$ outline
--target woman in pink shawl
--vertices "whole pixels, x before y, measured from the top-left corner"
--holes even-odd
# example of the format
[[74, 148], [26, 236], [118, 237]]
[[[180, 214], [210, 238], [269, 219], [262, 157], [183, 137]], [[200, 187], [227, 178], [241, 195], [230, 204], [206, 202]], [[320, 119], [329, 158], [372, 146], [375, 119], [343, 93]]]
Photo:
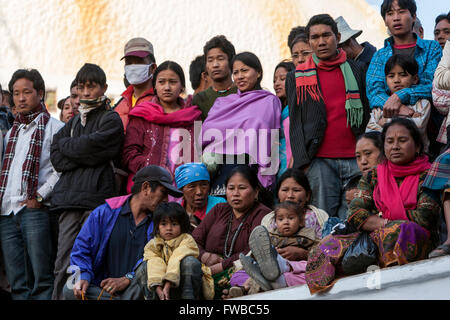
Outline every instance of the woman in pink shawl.
[[[367, 232], [378, 249], [378, 264], [381, 268], [409, 263], [427, 258], [428, 253], [439, 243], [438, 231], [440, 206], [438, 197], [429, 190], [423, 187], [424, 180], [431, 165], [428, 161], [428, 157], [424, 155], [424, 144], [418, 128], [412, 121], [405, 118], [395, 118], [383, 127], [382, 137], [384, 148], [385, 160], [360, 180], [356, 197], [352, 201], [349, 207], [347, 222], [349, 228], [358, 231], [348, 234], [331, 234], [324, 238], [317, 247], [310, 251], [306, 271], [306, 281], [311, 293], [321, 292], [330, 288], [337, 278], [344, 276], [340, 266], [343, 257], [350, 246], [357, 238], [361, 232]], [[368, 266], [361, 264], [361, 272], [365, 272]]]
[[185, 78], [181, 66], [171, 61], [166, 61], [157, 68], [153, 77], [153, 85], [157, 95], [150, 101], [144, 102], [133, 108], [129, 114], [130, 119], [124, 144], [123, 157], [122, 161], [129, 173], [127, 187], [127, 192], [131, 191], [133, 183], [132, 179], [138, 170], [149, 165], [157, 165], [165, 168], [174, 175], [175, 169], [182, 164], [194, 162], [194, 121], [201, 119], [201, 112], [198, 107], [191, 105], [191, 96], [186, 102], [179, 96], [185, 90]]
[[258, 167], [258, 178], [264, 187], [268, 188], [274, 185], [279, 166], [278, 150], [279, 146], [279, 134], [281, 114], [281, 102], [274, 94], [262, 89], [260, 84], [263, 76], [262, 66], [257, 56], [249, 52], [244, 52], [235, 56], [231, 63], [234, 82], [238, 89], [237, 93], [224, 97], [218, 98], [211, 109], [202, 127], [202, 139], [203, 161], [211, 168], [217, 169], [212, 185], [211, 195], [218, 196], [225, 196], [225, 180], [230, 171], [238, 164], [250, 164]]

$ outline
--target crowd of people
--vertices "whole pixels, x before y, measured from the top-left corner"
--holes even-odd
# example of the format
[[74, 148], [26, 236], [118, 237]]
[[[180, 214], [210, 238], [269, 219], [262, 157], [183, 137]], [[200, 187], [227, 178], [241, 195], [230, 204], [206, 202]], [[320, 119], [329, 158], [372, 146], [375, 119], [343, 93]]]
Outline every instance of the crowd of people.
[[[132, 38], [124, 46], [125, 91], [114, 107], [107, 96], [107, 76], [99, 65], [87, 63], [77, 72], [67, 97], [58, 102], [59, 121], [50, 115], [45, 104], [45, 82], [37, 69], [19, 69], [12, 75], [0, 109], [2, 156], [0, 179], [0, 240], [3, 270], [0, 283], [16, 300], [73, 300], [118, 299], [127, 300], [224, 299], [292, 286], [307, 285], [312, 294], [328, 290], [338, 279], [354, 273], [341, 266], [347, 250], [364, 235], [377, 247], [376, 265], [383, 268], [450, 254], [450, 13], [437, 16], [433, 40], [425, 40], [414, 0], [384, 0], [380, 10], [390, 36], [379, 51], [369, 42], [358, 43], [362, 30], [353, 30], [343, 18], [322, 14], [311, 17], [306, 26], [293, 27], [287, 41], [292, 57], [279, 63], [273, 71], [273, 94], [262, 88], [263, 66], [255, 52], [236, 52], [233, 45], [223, 34], [206, 41], [202, 54], [193, 61], [188, 73], [195, 95], [186, 95], [186, 77], [179, 63], [172, 61], [157, 62], [153, 45], [146, 38]], [[364, 273], [369, 266], [362, 259], [355, 272]]]

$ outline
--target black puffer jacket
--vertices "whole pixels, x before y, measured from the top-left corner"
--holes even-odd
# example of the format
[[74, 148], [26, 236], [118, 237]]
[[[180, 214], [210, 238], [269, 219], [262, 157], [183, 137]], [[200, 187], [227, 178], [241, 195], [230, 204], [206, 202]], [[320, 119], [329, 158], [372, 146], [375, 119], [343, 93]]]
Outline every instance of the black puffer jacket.
[[[315, 104], [307, 102], [299, 105], [297, 101], [295, 70], [287, 74], [285, 86], [286, 86], [287, 101], [289, 106], [290, 136], [292, 155], [294, 159], [294, 168], [301, 168], [309, 164], [313, 160], [319, 149], [324, 137], [327, 124], [327, 118], [325, 105], [323, 103], [320, 108]], [[363, 123], [358, 127], [351, 127], [352, 131], [356, 138], [357, 138], [365, 132], [366, 126], [370, 118], [370, 109], [366, 94], [365, 79], [365, 66], [361, 63], [350, 60], [347, 60], [352, 70], [357, 82], [363, 106]], [[319, 80], [319, 88], [320, 86], [320, 78]]]
[[115, 180], [111, 160], [115, 160], [120, 156], [124, 139], [124, 131], [122, 122], [118, 114], [110, 110], [105, 105], [90, 112], [87, 116], [86, 126], [82, 127], [79, 116], [73, 118], [54, 136], [51, 148], [51, 161], [55, 169], [62, 174], [54, 188], [51, 200], [52, 210], [57, 211], [76, 209], [91, 210], [104, 203], [105, 199], [115, 196]]

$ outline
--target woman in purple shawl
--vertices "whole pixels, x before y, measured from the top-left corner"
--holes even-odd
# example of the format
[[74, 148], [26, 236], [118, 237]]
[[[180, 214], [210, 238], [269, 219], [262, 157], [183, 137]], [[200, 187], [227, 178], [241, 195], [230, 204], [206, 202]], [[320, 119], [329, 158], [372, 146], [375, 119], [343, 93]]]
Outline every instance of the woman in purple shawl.
[[235, 56], [231, 63], [234, 82], [238, 89], [236, 94], [218, 98], [215, 102], [202, 126], [202, 138], [201, 142], [203, 153], [203, 160], [212, 171], [216, 171], [212, 184], [211, 195], [218, 196], [225, 196], [225, 179], [234, 166], [238, 164], [250, 164], [258, 167], [258, 177], [264, 188], [269, 188], [274, 185], [279, 166], [279, 135], [281, 112], [281, 104], [279, 99], [273, 94], [262, 89], [260, 84], [263, 76], [262, 66], [257, 56], [249, 52], [244, 52]]

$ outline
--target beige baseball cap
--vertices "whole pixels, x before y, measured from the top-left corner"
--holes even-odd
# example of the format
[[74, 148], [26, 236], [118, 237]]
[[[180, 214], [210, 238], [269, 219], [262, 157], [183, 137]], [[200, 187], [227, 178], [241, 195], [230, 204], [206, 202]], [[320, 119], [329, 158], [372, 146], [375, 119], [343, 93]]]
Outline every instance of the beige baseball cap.
[[147, 56], [151, 53], [152, 54], [154, 54], [153, 46], [149, 41], [144, 38], [134, 38], [130, 40], [129, 40], [125, 46], [124, 52], [124, 56], [121, 60], [128, 56], [134, 56], [138, 57], [143, 58]]

